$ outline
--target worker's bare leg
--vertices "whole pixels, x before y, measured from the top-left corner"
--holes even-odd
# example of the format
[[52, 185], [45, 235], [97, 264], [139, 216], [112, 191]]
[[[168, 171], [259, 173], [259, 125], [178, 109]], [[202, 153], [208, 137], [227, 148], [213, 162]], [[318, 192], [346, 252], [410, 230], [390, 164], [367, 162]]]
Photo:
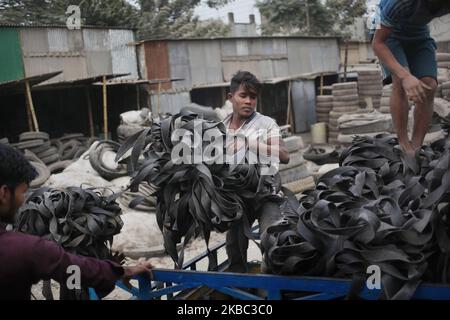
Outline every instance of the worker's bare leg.
[[415, 108], [414, 121], [414, 128], [412, 138], [412, 147], [416, 150], [420, 148], [423, 145], [424, 139], [427, 133], [432, 119], [434, 106], [434, 100], [435, 94], [437, 87], [437, 83], [435, 79], [431, 77], [425, 77], [420, 80], [433, 89], [431, 90], [425, 90], [427, 96], [426, 100], [422, 103], [417, 103]]
[[406, 93], [403, 88], [401, 81], [398, 77], [393, 76], [393, 89], [390, 102], [392, 118], [395, 130], [401, 147], [403, 151], [409, 155], [416, 153], [409, 139], [408, 134], [408, 124], [409, 106], [408, 99]]

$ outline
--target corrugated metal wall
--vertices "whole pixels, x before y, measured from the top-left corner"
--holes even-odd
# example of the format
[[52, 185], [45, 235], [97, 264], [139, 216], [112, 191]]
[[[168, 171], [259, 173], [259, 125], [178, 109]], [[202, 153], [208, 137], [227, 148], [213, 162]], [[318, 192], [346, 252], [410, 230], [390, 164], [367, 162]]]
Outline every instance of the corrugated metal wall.
[[315, 84], [314, 80], [304, 80], [300, 81], [292, 81], [292, 96], [293, 110], [295, 125], [295, 132], [298, 133], [306, 132], [310, 131], [310, 127], [317, 122], [315, 107], [316, 106], [315, 99], [316, 95]]
[[109, 30], [109, 35], [111, 43], [112, 70], [114, 74], [131, 73], [127, 78], [135, 79], [138, 78], [138, 74], [136, 56], [136, 48], [134, 45], [134, 37], [133, 33], [127, 30]]
[[20, 79], [24, 77], [24, 68], [22, 58], [22, 53], [20, 43], [20, 39], [19, 30], [10, 28], [12, 29], [0, 29], [0, 82], [6, 82]]
[[63, 28], [52, 28], [20, 28], [20, 35], [26, 76], [33, 76], [56, 71], [62, 71], [64, 73], [46, 82], [51, 83], [63, 81], [75, 80], [115, 73], [131, 73], [130, 78], [138, 78], [136, 48], [131, 44], [134, 40], [133, 30], [125, 30], [94, 29], [70, 30]]
[[[144, 43], [148, 79], [155, 79], [162, 75], [174, 78], [182, 78], [186, 80], [172, 84], [174, 88], [189, 88], [199, 86], [229, 82], [234, 74], [239, 70], [247, 70], [253, 73], [263, 80], [298, 75], [315, 72], [335, 72], [339, 71], [340, 57], [339, 47], [337, 38], [249, 38], [245, 39], [227, 39], [188, 41], [149, 41]], [[167, 44], [166, 48], [163, 43]]]
[[[175, 90], [177, 91], [168, 91], [164, 92], [159, 95], [160, 111], [162, 113], [167, 113], [176, 114], [180, 112], [182, 108], [190, 104], [191, 103], [190, 92], [188, 91], [181, 91]], [[158, 112], [158, 94], [155, 93], [151, 95], [151, 105], [152, 113], [157, 114]]]
[[84, 29], [83, 34], [87, 64], [87, 71], [89, 76], [92, 76], [104, 74], [113, 74], [112, 61], [110, 49], [111, 47], [111, 43], [108, 30]]

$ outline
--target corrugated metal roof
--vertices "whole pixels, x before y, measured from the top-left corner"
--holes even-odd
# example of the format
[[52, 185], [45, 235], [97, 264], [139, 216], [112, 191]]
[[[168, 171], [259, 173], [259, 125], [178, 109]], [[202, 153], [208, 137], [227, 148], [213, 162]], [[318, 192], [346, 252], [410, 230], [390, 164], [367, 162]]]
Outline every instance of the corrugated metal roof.
[[[62, 28], [67, 29], [67, 25], [47, 24], [36, 24], [32, 25], [14, 24], [8, 24], [0, 23], [0, 28]], [[81, 29], [108, 29], [133, 30], [137, 30], [137, 28], [128, 27], [116, 26], [97, 26], [87, 25], [83, 25], [82, 24]]]
[[91, 77], [80, 79], [71, 80], [58, 82], [49, 84], [41, 85], [36, 86], [35, 88], [40, 89], [57, 89], [66, 87], [83, 86], [90, 85], [103, 80], [103, 77], [106, 77], [106, 81], [111, 79], [126, 76], [129, 74], [106, 74], [104, 75], [99, 75]]
[[38, 84], [46, 81], [60, 74], [62, 71], [56, 72], [29, 77], [13, 81], [5, 82], [0, 84], [0, 95], [10, 94], [24, 92], [25, 90], [24, 85], [27, 80], [32, 87]]
[[136, 44], [137, 45], [147, 42], [164, 41], [200, 41], [223, 40], [241, 40], [264, 39], [341, 39], [341, 36], [253, 36], [249, 37], [223, 37], [201, 38], [162, 38], [146, 39], [138, 41]]

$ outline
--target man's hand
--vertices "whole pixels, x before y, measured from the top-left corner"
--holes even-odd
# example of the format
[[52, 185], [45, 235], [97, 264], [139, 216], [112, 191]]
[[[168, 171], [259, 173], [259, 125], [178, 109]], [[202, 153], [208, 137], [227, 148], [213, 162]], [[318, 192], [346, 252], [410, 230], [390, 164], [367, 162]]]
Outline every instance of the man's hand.
[[134, 277], [138, 275], [149, 275], [151, 278], [151, 270], [153, 266], [150, 262], [146, 261], [142, 261], [144, 262], [138, 262], [138, 264], [134, 266], [127, 266], [123, 267], [124, 271], [124, 274], [122, 278], [122, 282], [129, 288], [131, 288], [130, 280]]
[[408, 75], [402, 79], [402, 85], [406, 93], [407, 93], [408, 99], [416, 103], [423, 103], [427, 100], [427, 95], [426, 90], [432, 91], [432, 88], [431, 88], [421, 81], [412, 75], [410, 74]]

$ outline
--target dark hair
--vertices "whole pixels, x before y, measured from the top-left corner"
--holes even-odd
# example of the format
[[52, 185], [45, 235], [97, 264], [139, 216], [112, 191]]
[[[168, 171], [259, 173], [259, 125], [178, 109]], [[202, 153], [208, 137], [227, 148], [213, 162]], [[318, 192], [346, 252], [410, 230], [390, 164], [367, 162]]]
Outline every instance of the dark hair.
[[38, 175], [35, 169], [25, 157], [25, 156], [18, 151], [7, 145], [0, 143], [0, 186], [7, 185], [13, 192], [17, 186], [23, 183], [27, 183], [28, 184], [35, 179]]
[[249, 72], [245, 71], [238, 71], [233, 77], [231, 81], [230, 91], [232, 95], [233, 94], [236, 93], [239, 89], [241, 85], [244, 86], [245, 90], [253, 90], [259, 95], [262, 85], [260, 81], [256, 78], [256, 76]]

